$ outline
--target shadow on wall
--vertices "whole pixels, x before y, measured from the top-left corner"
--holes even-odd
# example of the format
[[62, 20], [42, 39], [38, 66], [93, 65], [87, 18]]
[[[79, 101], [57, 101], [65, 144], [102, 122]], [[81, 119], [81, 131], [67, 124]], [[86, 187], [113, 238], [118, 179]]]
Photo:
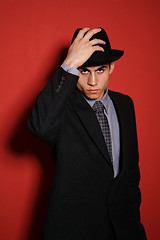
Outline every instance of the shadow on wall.
[[15, 133], [12, 140], [11, 139], [10, 146], [12, 152], [16, 152], [16, 154], [22, 154], [31, 153], [31, 154], [36, 156], [42, 166], [43, 172], [42, 179], [40, 180], [41, 182], [41, 186], [39, 190], [39, 194], [37, 196], [36, 202], [33, 213], [32, 212], [32, 217], [30, 225], [30, 231], [27, 239], [30, 240], [39, 240], [41, 236], [43, 227], [44, 221], [47, 205], [48, 200], [49, 192], [54, 174], [53, 175], [54, 169], [54, 165], [52, 160], [51, 160], [49, 148], [47, 144], [31, 135], [27, 128], [26, 124], [26, 120], [28, 116], [28, 114], [26, 114], [21, 121], [18, 128], [16, 130], [15, 128]]
[[[30, 114], [33, 104], [33, 102], [32, 102], [24, 114], [19, 121], [19, 123], [15, 123], [18, 127], [14, 129], [14, 134], [13, 132], [12, 137], [9, 142], [9, 147], [11, 151], [17, 154], [23, 154], [30, 153], [36, 156], [37, 160], [38, 158], [43, 168], [43, 178], [41, 181], [41, 188], [40, 188], [36, 203], [32, 217], [30, 231], [27, 238], [29, 240], [37, 240], [41, 239], [42, 232], [43, 228], [47, 205], [48, 201], [49, 193], [51, 186], [52, 181], [54, 176], [53, 171], [54, 173], [54, 163], [51, 158], [48, 144], [47, 144], [39, 139], [38, 139], [31, 135], [27, 128], [26, 123], [26, 121]], [[61, 50], [59, 55], [61, 60], [64, 56], [66, 56], [67, 51], [66, 47]], [[50, 78], [61, 63], [57, 63], [57, 66], [54, 66], [54, 72], [52, 67], [52, 72], [48, 75], [48, 79], [51, 79]]]

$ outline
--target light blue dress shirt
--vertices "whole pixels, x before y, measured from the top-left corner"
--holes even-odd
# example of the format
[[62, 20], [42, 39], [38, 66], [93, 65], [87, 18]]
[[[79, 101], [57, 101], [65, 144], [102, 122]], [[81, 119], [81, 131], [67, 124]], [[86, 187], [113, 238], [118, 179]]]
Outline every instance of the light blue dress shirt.
[[[119, 125], [116, 112], [112, 101], [108, 94], [108, 89], [106, 89], [105, 93], [101, 100], [100, 100], [103, 104], [105, 108], [104, 107], [104, 112], [108, 120], [109, 125], [111, 134], [112, 150], [113, 163], [114, 177], [115, 177], [118, 175], [119, 171], [119, 167], [120, 149], [120, 134]], [[68, 68], [70, 67], [66, 64], [62, 64], [61, 67], [66, 71], [72, 74], [79, 76], [80, 74], [80, 72], [75, 68]], [[85, 99], [92, 108], [96, 100], [89, 99], [87, 98], [82, 94]]]
[[[114, 177], [116, 177], [118, 175], [119, 171], [119, 165], [120, 147], [120, 139], [119, 126], [116, 112], [112, 101], [108, 94], [108, 89], [106, 89], [106, 91], [102, 99], [100, 100], [103, 104], [105, 108], [104, 109], [104, 113], [108, 120], [109, 125], [110, 129], [112, 146], [113, 168], [114, 170]], [[84, 97], [90, 106], [93, 107], [95, 100], [93, 100], [89, 99], [84, 96]]]

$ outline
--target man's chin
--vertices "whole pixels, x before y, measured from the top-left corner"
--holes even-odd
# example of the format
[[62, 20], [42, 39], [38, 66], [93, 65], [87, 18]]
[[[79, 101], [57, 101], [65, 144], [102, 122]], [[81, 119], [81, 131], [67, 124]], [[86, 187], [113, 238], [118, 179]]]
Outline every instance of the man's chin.
[[99, 98], [100, 97], [96, 94], [88, 94], [84, 93], [85, 97], [90, 100], [98, 100]]

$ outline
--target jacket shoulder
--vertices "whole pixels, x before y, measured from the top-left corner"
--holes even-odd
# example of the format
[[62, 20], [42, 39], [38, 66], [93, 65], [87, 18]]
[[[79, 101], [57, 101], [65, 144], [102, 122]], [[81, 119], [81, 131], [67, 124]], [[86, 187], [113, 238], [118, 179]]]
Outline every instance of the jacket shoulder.
[[112, 99], [116, 99], [118, 101], [125, 102], [129, 102], [127, 103], [133, 104], [133, 102], [132, 98], [128, 95], [118, 92], [112, 90], [108, 90], [108, 93], [111, 98]]

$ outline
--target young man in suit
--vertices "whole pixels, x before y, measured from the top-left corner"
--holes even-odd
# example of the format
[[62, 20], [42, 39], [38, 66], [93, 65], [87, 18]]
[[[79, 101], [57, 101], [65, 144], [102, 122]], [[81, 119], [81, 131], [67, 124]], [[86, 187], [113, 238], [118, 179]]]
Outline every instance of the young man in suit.
[[139, 188], [139, 182], [140, 176], [138, 162], [138, 149], [135, 118], [133, 103], [130, 97], [107, 89], [110, 77], [114, 69], [114, 62], [120, 58], [124, 52], [120, 50], [111, 49], [110, 43], [107, 35], [103, 28], [98, 28], [94, 29], [85, 28], [81, 29], [77, 29], [73, 37], [72, 42], [67, 55], [63, 63], [56, 72], [51, 80], [39, 95], [28, 122], [28, 128], [34, 135], [50, 143], [52, 157], [56, 163], [54, 180], [49, 199], [48, 208], [42, 240], [146, 240], [145, 232], [140, 220], [140, 214], [139, 209], [141, 201], [141, 196]]

